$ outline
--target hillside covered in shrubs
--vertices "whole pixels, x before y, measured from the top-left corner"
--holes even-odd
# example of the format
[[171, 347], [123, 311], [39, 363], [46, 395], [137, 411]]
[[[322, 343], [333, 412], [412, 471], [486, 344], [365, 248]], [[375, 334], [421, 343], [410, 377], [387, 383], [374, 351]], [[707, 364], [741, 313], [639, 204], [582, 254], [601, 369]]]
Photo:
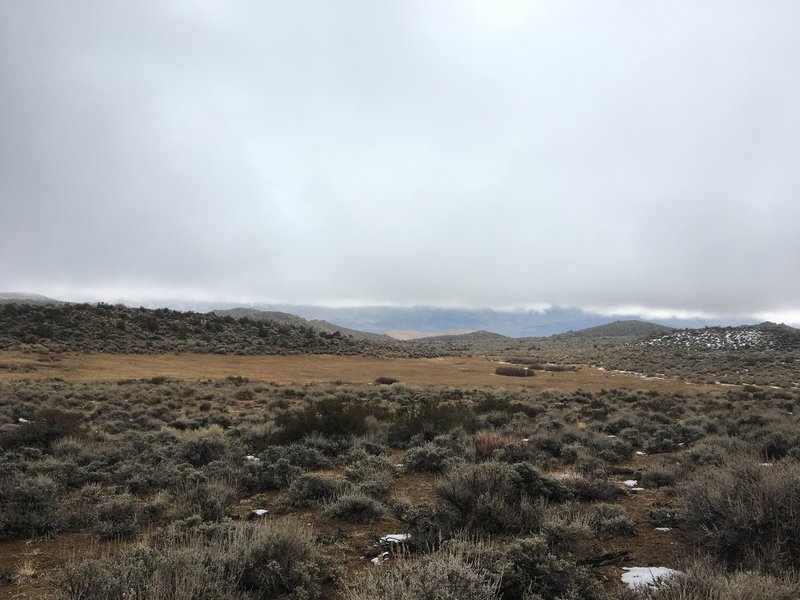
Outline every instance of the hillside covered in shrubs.
[[[288, 386], [237, 379], [188, 382], [159, 378], [90, 384], [59, 381], [0, 382], [0, 545], [33, 539], [27, 561], [5, 573], [6, 584], [60, 600], [138, 598], [241, 600], [271, 598], [419, 598], [533, 600], [698, 600], [730, 598], [730, 589], [748, 590], [748, 600], [795, 599], [799, 583], [785, 573], [799, 568], [800, 448], [797, 392], [758, 390], [687, 394], [615, 390], [568, 393], [434, 387], [314, 385]], [[657, 589], [624, 590], [619, 582], [622, 568], [666, 563], [679, 573]], [[48, 568], [48, 538], [56, 538], [78, 531], [95, 541]], [[106, 539], [118, 545], [112, 555], [101, 550]]]
[[81, 351], [85, 352], [137, 353], [178, 352], [232, 354], [359, 354], [368, 351], [375, 352], [369, 342], [348, 337], [337, 332], [326, 333], [304, 325], [243, 318], [160, 309], [131, 308], [119, 305], [62, 304], [58, 305], [36, 305], [9, 303], [0, 305], [0, 350], [43, 350], [53, 352]]
[[651, 377], [678, 378], [701, 383], [771, 385], [783, 388], [800, 387], [800, 332], [793, 328], [768, 323], [753, 327], [688, 329], [639, 337], [640, 332], [653, 330], [640, 323], [616, 323], [590, 330], [541, 338], [510, 338], [486, 332], [403, 341], [376, 336], [358, 336], [313, 326], [297, 317], [277, 320], [247, 317], [106, 305], [71, 304], [45, 305], [0, 303], [0, 349], [30, 352], [177, 353], [244, 355], [275, 354], [322, 354], [420, 358], [469, 355], [484, 356], [521, 365], [582, 364], [637, 373]]

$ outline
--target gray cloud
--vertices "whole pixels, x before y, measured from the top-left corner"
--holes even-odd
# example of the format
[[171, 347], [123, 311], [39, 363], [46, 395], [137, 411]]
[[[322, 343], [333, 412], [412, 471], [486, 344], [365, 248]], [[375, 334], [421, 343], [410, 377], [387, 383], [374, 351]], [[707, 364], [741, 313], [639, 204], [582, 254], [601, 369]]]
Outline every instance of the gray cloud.
[[551, 304], [608, 308], [625, 306], [711, 314], [800, 312], [800, 201], [800, 71], [800, 41], [795, 32], [800, 6], [787, 0], [691, 2], [558, 2], [551, 0], [344, 2], [81, 1], [68, 3], [13, 0], [0, 7], [0, 287], [80, 297], [193, 297], [291, 303], [417, 304], [500, 307]]

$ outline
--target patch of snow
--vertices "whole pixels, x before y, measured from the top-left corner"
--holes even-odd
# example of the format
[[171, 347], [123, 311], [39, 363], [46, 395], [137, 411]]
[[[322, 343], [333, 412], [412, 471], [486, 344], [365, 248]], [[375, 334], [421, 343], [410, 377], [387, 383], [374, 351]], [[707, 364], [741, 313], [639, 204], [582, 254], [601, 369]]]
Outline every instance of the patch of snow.
[[763, 462], [765, 463], [760, 463], [760, 466], [765, 467], [772, 467], [773, 465], [774, 464], [767, 462]]
[[258, 517], [262, 517], [266, 515], [269, 511], [266, 509], [256, 509], [252, 511], [252, 514]]
[[663, 532], [667, 532], [671, 531], [671, 528], [667, 527], [656, 527], [655, 530], [658, 531]]
[[523, 438], [522, 441], [524, 443], [528, 443], [530, 442], [530, 438]]
[[394, 465], [396, 469], [397, 468], [403, 468], [405, 466], [404, 463], [398, 463]]
[[372, 563], [376, 565], [380, 565], [387, 560], [389, 556], [389, 552], [383, 552], [383, 553], [376, 557], [372, 559], [371, 560]]
[[632, 487], [631, 486], [630, 491], [634, 491], [638, 492], [641, 491], [645, 491], [645, 488], [641, 487]]
[[664, 567], [632, 567], [630, 568], [624, 568], [625, 573], [622, 574], [621, 579], [630, 589], [636, 589], [643, 586], [650, 587], [657, 587], [661, 581], [679, 573], [672, 569]]
[[19, 419], [18, 417], [18, 422], [21, 423], [30, 423], [30, 421], [24, 418], [20, 417]]
[[634, 453], [638, 456], [645, 456], [648, 454], [642, 451], [637, 451]]
[[398, 543], [402, 543], [406, 541], [411, 538], [411, 535], [407, 533], [402, 533], [398, 534], [390, 534], [379, 539], [379, 543], [382, 544]]
[[259, 459], [254, 455], [247, 455], [243, 458], [247, 461], [258, 461]]
[[627, 480], [623, 481], [624, 486], [625, 485], [632, 488], [638, 486], [638, 481], [636, 480]]
[[615, 435], [607, 435], [607, 438], [617, 438], [617, 436]]

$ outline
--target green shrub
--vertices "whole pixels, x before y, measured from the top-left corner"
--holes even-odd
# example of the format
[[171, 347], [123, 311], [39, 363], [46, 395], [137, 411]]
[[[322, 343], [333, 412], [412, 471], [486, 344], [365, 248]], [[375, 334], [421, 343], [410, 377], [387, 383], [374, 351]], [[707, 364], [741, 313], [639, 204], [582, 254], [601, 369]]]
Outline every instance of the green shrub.
[[561, 490], [556, 481], [544, 476], [533, 467], [524, 463], [513, 465], [489, 461], [480, 464], [462, 464], [452, 468], [438, 483], [436, 489], [442, 503], [442, 509], [452, 528], [465, 528], [485, 531], [490, 533], [527, 531], [538, 526], [540, 511], [531, 501], [538, 498], [548, 498], [550, 494], [560, 494]]
[[343, 494], [328, 504], [323, 511], [326, 519], [350, 522], [369, 523], [376, 521], [385, 515], [386, 511], [385, 507], [378, 501], [369, 496], [357, 492]]
[[0, 433], [0, 449], [10, 449], [22, 447], [32, 447], [49, 448], [51, 444], [60, 438], [70, 436], [74, 437], [80, 435], [82, 428], [82, 419], [78, 413], [52, 408], [39, 409], [27, 422], [21, 422], [11, 428]]
[[54, 584], [59, 600], [117, 600], [121, 598], [146, 598], [150, 600], [244, 600], [282, 598], [313, 600], [321, 598], [325, 587], [334, 581], [336, 573], [330, 562], [321, 555], [308, 531], [292, 521], [269, 521], [255, 525], [229, 522], [201, 530], [197, 529], [161, 540], [157, 547], [139, 547], [112, 558], [70, 561], [56, 578]]
[[178, 457], [183, 461], [188, 463], [195, 467], [201, 467], [213, 461], [218, 460], [222, 457], [226, 449], [226, 443], [224, 438], [218, 437], [201, 437], [199, 438], [186, 440], [178, 453]]
[[0, 480], [0, 537], [25, 537], [54, 534], [62, 527], [58, 517], [58, 509], [60, 493], [59, 486], [49, 477], [44, 475], [30, 476], [14, 474]]
[[595, 532], [608, 535], [615, 535], [632, 536], [634, 533], [634, 522], [627, 514], [622, 506], [614, 504], [599, 503], [592, 506], [589, 513], [589, 525]]
[[240, 484], [248, 491], [254, 493], [284, 488], [303, 472], [302, 468], [293, 465], [285, 458], [281, 458], [273, 462], [269, 463], [262, 461], [248, 461], [244, 466], [244, 473]]
[[184, 517], [192, 515], [198, 515], [202, 521], [219, 521], [229, 516], [232, 507], [236, 499], [235, 489], [223, 481], [207, 481], [203, 479], [185, 482], [176, 487], [173, 493], [174, 503], [173, 511], [179, 516]]
[[638, 480], [643, 487], [649, 488], [656, 487], [671, 487], [675, 485], [679, 477], [679, 468], [669, 465], [652, 466], [642, 473]]
[[290, 507], [297, 508], [316, 506], [333, 499], [343, 491], [346, 483], [312, 474], [303, 474], [295, 479], [283, 493], [278, 497], [276, 504], [282, 508]]
[[136, 528], [136, 514], [133, 499], [130, 494], [124, 493], [107, 498], [98, 504], [96, 511], [96, 518], [93, 529], [94, 535], [100, 539], [121, 538], [128, 538], [134, 535]]
[[336, 575], [332, 563], [321, 555], [311, 535], [296, 522], [289, 520], [267, 521], [255, 526], [239, 526], [229, 529], [226, 536], [208, 551], [212, 560], [216, 558], [222, 562], [226, 575], [235, 582], [238, 588], [251, 594], [253, 598], [266, 599], [280, 597], [285, 594], [295, 598], [312, 599], [320, 598], [325, 585], [331, 583]]
[[481, 564], [479, 559], [471, 559], [453, 552], [443, 550], [412, 559], [399, 559], [397, 565], [363, 576], [345, 592], [345, 600], [404, 600], [419, 599], [442, 600], [499, 600], [500, 596], [497, 591], [497, 577], [487, 572]]
[[654, 527], [667, 527], [672, 528], [681, 526], [683, 522], [682, 514], [680, 508], [669, 506], [655, 506], [648, 510], [648, 518]]
[[585, 541], [591, 539], [594, 535], [588, 514], [574, 505], [570, 504], [550, 507], [545, 510], [539, 531], [545, 538], [550, 549], [556, 553], [573, 552]]
[[800, 513], [800, 463], [793, 460], [780, 461], [771, 466], [764, 466], [746, 459], [739, 459], [721, 467], [701, 469], [682, 490], [683, 510], [687, 535], [690, 540], [730, 565], [777, 569], [800, 566], [800, 521], [797, 517]]
[[442, 472], [445, 468], [454, 458], [454, 453], [449, 448], [430, 442], [428, 442], [423, 445], [414, 447], [407, 450], [404, 455], [402, 461], [413, 472], [430, 472], [437, 473]]
[[400, 411], [394, 422], [391, 434], [392, 442], [401, 443], [409, 441], [413, 437], [418, 436], [425, 441], [429, 441], [441, 434], [460, 426], [467, 427], [474, 427], [475, 421], [474, 412], [464, 403], [450, 404], [434, 398], [424, 398], [423, 400]]
[[344, 436], [363, 435], [368, 430], [365, 421], [368, 416], [382, 413], [379, 409], [364, 402], [350, 401], [338, 398], [323, 398], [298, 411], [289, 411], [278, 416], [276, 421], [281, 429], [273, 435], [274, 443], [287, 443], [299, 440], [311, 434], [315, 433], [334, 438]]
[[514, 541], [503, 551], [500, 589], [502, 598], [508, 600], [558, 599], [563, 600], [603, 600], [605, 595], [599, 585], [593, 581], [586, 570], [576, 565], [573, 561], [558, 557], [552, 554], [544, 537], [536, 535]]

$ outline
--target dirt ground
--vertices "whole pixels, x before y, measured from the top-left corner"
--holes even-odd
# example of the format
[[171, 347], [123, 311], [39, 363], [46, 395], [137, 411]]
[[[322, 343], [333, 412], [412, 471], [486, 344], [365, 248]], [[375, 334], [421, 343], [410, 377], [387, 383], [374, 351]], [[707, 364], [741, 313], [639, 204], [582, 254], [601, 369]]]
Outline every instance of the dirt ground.
[[566, 391], [581, 389], [589, 391], [616, 388], [669, 391], [727, 389], [721, 386], [692, 384], [678, 379], [656, 379], [640, 377], [634, 374], [603, 370], [590, 366], [580, 366], [577, 372], [537, 372], [533, 377], [515, 377], [495, 375], [494, 371], [498, 363], [483, 357], [451, 357], [428, 359], [387, 359], [351, 356], [307, 355], [285, 356], [240, 356], [188, 354], [133, 355], [87, 354], [41, 355], [7, 352], [0, 352], [0, 380], [55, 378], [80, 382], [145, 378], [161, 376], [187, 380], [218, 379], [234, 376], [246, 377], [253, 381], [270, 381], [282, 384], [301, 383], [321, 383], [368, 384], [380, 377], [390, 377], [410, 385], [442, 385], [458, 387], [508, 387], [523, 386], [538, 390], [551, 389]]

